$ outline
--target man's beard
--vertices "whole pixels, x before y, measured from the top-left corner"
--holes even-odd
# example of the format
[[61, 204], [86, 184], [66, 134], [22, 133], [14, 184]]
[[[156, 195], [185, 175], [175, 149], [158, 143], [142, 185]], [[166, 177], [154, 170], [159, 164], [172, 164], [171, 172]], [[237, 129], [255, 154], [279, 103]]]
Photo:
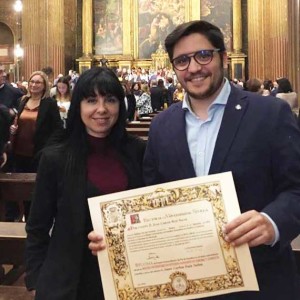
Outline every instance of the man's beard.
[[198, 92], [187, 91], [187, 92], [191, 98], [192, 97], [193, 99], [202, 100], [206, 100], [206, 99], [211, 97], [220, 87], [221, 86], [224, 79], [224, 72], [222, 69], [220, 72], [220, 76], [218, 76], [217, 81], [218, 82], [213, 82], [209, 85], [208, 89], [203, 92]]

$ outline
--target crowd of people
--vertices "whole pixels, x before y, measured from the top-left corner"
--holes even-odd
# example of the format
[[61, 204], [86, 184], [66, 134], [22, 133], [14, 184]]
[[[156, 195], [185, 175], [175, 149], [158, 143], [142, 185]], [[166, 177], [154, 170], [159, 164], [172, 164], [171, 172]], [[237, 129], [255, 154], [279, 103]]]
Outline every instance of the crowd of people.
[[[84, 72], [78, 79], [71, 93], [67, 83], [62, 79], [57, 80], [56, 100], [50, 97], [48, 78], [41, 71], [33, 72], [28, 81], [28, 90], [26, 94], [17, 92], [5, 102], [6, 108], [0, 108], [1, 126], [4, 131], [10, 118], [10, 136], [14, 136], [14, 171], [37, 172], [36, 187], [26, 221], [27, 240], [26, 251], [26, 286], [35, 296], [36, 300], [83, 299], [104, 299], [98, 263], [94, 254], [105, 249], [104, 237], [93, 231], [86, 198], [145, 186], [212, 174], [231, 171], [234, 181], [241, 211], [241, 215], [224, 224], [223, 232], [224, 240], [235, 247], [245, 244], [249, 245], [260, 290], [234, 293], [208, 298], [219, 300], [283, 300], [296, 300], [300, 298], [300, 283], [294, 256], [291, 247], [291, 242], [300, 232], [300, 132], [291, 109], [294, 99], [269, 96], [264, 97], [250, 88], [250, 80], [246, 87], [248, 91], [238, 82], [231, 83], [224, 76], [228, 58], [221, 30], [213, 24], [200, 20], [181, 24], [166, 37], [165, 45], [178, 82], [171, 76], [149, 80], [125, 78], [106, 67], [95, 67]], [[152, 121], [147, 142], [128, 134], [126, 130], [126, 122], [134, 119], [137, 110], [142, 117], [151, 111], [160, 111]], [[278, 79], [276, 95], [294, 93], [286, 80]], [[6, 131], [0, 146], [2, 152], [9, 135]], [[1, 81], [0, 86], [0, 104], [1, 100], [1, 85], [9, 85]], [[59, 115], [68, 109], [67, 117]], [[275, 91], [268, 87], [270, 94]]]

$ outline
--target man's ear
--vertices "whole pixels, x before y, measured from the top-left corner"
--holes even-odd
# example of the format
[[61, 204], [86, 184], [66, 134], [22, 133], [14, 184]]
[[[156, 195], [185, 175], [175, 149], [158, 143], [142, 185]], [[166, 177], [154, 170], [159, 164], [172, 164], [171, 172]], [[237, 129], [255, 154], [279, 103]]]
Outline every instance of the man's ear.
[[223, 68], [226, 69], [228, 68], [228, 55], [226, 51], [225, 50], [222, 54], [223, 64]]

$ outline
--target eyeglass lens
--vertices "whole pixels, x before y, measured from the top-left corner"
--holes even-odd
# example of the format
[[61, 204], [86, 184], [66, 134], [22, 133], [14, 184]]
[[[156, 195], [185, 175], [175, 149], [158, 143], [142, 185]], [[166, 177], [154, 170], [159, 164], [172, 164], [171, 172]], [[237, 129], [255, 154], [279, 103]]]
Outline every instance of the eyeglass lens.
[[173, 65], [176, 69], [180, 70], [184, 70], [187, 69], [190, 63], [192, 56], [199, 64], [204, 65], [210, 63], [213, 57], [213, 53], [219, 50], [217, 49], [213, 50], [201, 50], [196, 52], [192, 55], [183, 55], [174, 59], [173, 61]]
[[43, 83], [44, 82], [31, 80], [30, 83], [33, 84], [39, 85]]

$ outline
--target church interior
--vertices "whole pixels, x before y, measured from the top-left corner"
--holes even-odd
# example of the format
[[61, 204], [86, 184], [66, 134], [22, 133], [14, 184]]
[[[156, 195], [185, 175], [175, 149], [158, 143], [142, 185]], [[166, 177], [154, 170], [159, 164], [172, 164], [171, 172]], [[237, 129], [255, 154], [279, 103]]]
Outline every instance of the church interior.
[[[59, 74], [67, 74], [69, 70], [75, 70], [80, 73], [85, 69], [100, 64], [101, 59], [108, 59], [110, 67], [123, 68], [139, 67], [144, 68], [166, 67], [169, 63], [167, 58], [165, 62], [162, 52], [156, 63], [151, 56], [162, 46], [168, 30], [181, 22], [197, 19], [203, 19], [214, 23], [222, 29], [225, 37], [227, 50], [229, 54], [228, 77], [241, 79], [256, 78], [274, 80], [279, 77], [288, 77], [296, 91], [300, 89], [300, 46], [299, 33], [300, 29], [299, 0], [273, 0], [233, 0], [219, 1], [215, 0], [191, 1], [142, 1], [128, 0], [118, 1], [84, 0], [62, 0], [42, 1], [34, 0], [12, 1], [0, 0], [0, 65], [16, 79], [27, 79], [31, 72], [48, 67], [52, 67], [54, 78]], [[157, 16], [162, 17], [160, 30], [151, 36], [151, 25]], [[158, 41], [147, 47], [147, 42], [152, 38]], [[21, 8], [15, 5], [20, 2]]]
[[[132, 82], [127, 78], [132, 90], [127, 94], [124, 77], [115, 78], [118, 84], [122, 81], [126, 101], [125, 106], [129, 111], [129, 93], [135, 102], [131, 117], [124, 120], [124, 129], [127, 133], [139, 136], [144, 144], [149, 143], [148, 137], [152, 120], [162, 111], [168, 107], [184, 99], [184, 90], [176, 85], [172, 91], [171, 103], [165, 103], [147, 113], [137, 111], [136, 102], [144, 92], [150, 96], [148, 81], [144, 82], [146, 88], [142, 91], [141, 84], [131, 72], [138, 70], [152, 74], [168, 70], [168, 74], [175, 74], [165, 48], [165, 39], [177, 26], [185, 22], [196, 20], [205, 20], [220, 28], [224, 38], [228, 59], [225, 70], [226, 81], [223, 75], [221, 81], [234, 84], [257, 82], [259, 90], [265, 81], [274, 82], [281, 78], [288, 78], [297, 97], [295, 107], [291, 107], [300, 126], [300, 0], [128, 0], [0, 0], [0, 78], [5, 74], [7, 83], [0, 82], [0, 90], [5, 84], [18, 85], [19, 82], [29, 84], [37, 88], [44, 84], [50, 92], [49, 99], [59, 101], [57, 94], [50, 95], [53, 88], [58, 93], [57, 83], [68, 85], [68, 106], [66, 110], [58, 105], [59, 109], [54, 104], [58, 116], [65, 122], [69, 116], [67, 112], [71, 104], [72, 87], [63, 80], [72, 75], [76, 80], [89, 69], [111, 69], [118, 75], [131, 76]], [[25, 242], [27, 233], [25, 229], [30, 205], [38, 174], [37, 169], [29, 169], [25, 172], [11, 172], [9, 154], [5, 158], [6, 165], [2, 164], [3, 153], [12, 151], [7, 145], [2, 149], [0, 145], [0, 300], [34, 300], [34, 294], [27, 290], [24, 283], [25, 269], [24, 262]], [[298, 271], [300, 276], [300, 236], [296, 239], [290, 239], [288, 245], [295, 255]], [[38, 107], [25, 108], [34, 113], [34, 128], [28, 130], [32, 135], [36, 133], [37, 115], [43, 98], [39, 94]], [[8, 211], [6, 205], [9, 202], [17, 203], [18, 213], [12, 220], [6, 218]], [[127, 174], [120, 166], [116, 165], [117, 175], [127, 184]], [[194, 63], [202, 64], [195, 57], [198, 51], [189, 53], [187, 69], [194, 58]], [[231, 108], [235, 113], [244, 112], [243, 104], [238, 103]], [[18, 112], [16, 112], [9, 127], [10, 139]], [[132, 225], [140, 222], [138, 214], [133, 214], [131, 219]], [[259, 146], [255, 149], [250, 149], [254, 154], [263, 148]], [[113, 161], [118, 155], [113, 153], [109, 158]], [[41, 70], [47, 75], [43, 82]], [[135, 84], [140, 94], [135, 94]], [[215, 51], [211, 50], [211, 62]], [[13, 138], [7, 144], [12, 147]], [[95, 66], [101, 66], [109, 68], [92, 68]], [[167, 202], [168, 195], [161, 198]], [[118, 220], [118, 209], [114, 207], [116, 214]], [[174, 97], [175, 90], [178, 94], [178, 99]], [[84, 255], [89, 255], [87, 246]], [[59, 129], [67, 128], [65, 123]], [[25, 91], [21, 97], [29, 95]], [[231, 160], [239, 159], [232, 155]], [[270, 177], [275, 176], [272, 169]], [[236, 151], [238, 156], [244, 153]], [[108, 181], [114, 181], [112, 175]], [[33, 162], [35, 157], [31, 151]], [[2, 133], [0, 124], [0, 138]]]

